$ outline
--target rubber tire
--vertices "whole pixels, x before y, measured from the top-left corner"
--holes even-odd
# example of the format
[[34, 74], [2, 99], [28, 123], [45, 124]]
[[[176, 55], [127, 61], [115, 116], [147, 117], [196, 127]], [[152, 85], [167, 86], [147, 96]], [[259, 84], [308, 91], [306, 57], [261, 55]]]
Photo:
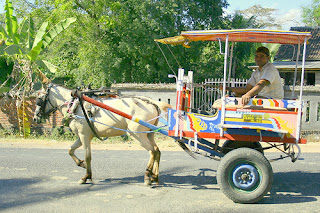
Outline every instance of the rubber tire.
[[[225, 195], [235, 203], [255, 203], [261, 200], [270, 190], [272, 186], [273, 180], [273, 173], [272, 168], [268, 160], [260, 152], [253, 149], [247, 148], [238, 148], [227, 153], [222, 159], [219, 165], [217, 172], [217, 181], [220, 188]], [[232, 172], [237, 166], [242, 164], [249, 164], [255, 168], [258, 172], [259, 180], [255, 185], [254, 189], [250, 190], [244, 190], [240, 188], [235, 185], [232, 179]]]
[[249, 148], [257, 150], [263, 154], [264, 154], [263, 148], [262, 147], [260, 143], [258, 142], [242, 141], [238, 141], [226, 140], [223, 145], [222, 147], [222, 151], [220, 151], [224, 154], [226, 154], [231, 151], [238, 148]]

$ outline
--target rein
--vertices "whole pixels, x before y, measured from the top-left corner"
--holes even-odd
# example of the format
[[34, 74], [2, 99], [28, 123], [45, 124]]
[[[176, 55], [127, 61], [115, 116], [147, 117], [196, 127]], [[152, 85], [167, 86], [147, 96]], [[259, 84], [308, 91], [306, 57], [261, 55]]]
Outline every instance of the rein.
[[104, 141], [104, 139], [100, 138], [100, 137], [97, 133], [94, 127], [93, 121], [92, 123], [89, 119], [89, 117], [83, 105], [83, 101], [82, 94], [80, 91], [77, 90], [73, 93], [77, 93], [77, 96], [79, 100], [80, 106], [83, 112], [85, 118], [90, 128], [93, 133], [99, 140]]

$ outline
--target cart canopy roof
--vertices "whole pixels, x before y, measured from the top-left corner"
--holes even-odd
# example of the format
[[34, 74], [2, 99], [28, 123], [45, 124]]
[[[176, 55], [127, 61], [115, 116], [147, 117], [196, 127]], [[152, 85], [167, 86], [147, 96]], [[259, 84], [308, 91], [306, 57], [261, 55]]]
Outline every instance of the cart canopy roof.
[[206, 30], [188, 31], [184, 31], [178, 36], [161, 39], [155, 39], [155, 41], [160, 42], [166, 44], [182, 45], [189, 48], [188, 44], [193, 41], [225, 41], [228, 34], [228, 40], [232, 42], [244, 42], [267, 43], [292, 44], [303, 44], [305, 39], [311, 37], [311, 32], [286, 31], [269, 30], [257, 29], [238, 29], [236, 30]]

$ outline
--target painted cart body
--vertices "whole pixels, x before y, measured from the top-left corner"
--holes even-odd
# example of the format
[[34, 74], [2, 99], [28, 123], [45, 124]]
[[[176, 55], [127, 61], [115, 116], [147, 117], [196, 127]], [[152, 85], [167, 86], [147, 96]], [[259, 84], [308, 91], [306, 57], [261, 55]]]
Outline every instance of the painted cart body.
[[[195, 137], [196, 133], [198, 138], [205, 138], [222, 139], [238, 141], [276, 142], [287, 143], [296, 143], [298, 115], [298, 101], [294, 100], [253, 99], [252, 98], [247, 107], [242, 107], [241, 102], [241, 98], [227, 97], [226, 100], [226, 105], [224, 123], [221, 125], [222, 115], [221, 107], [212, 115], [206, 115], [184, 111], [179, 114], [179, 110], [170, 109], [168, 113], [169, 115], [169, 136], [173, 136], [177, 135], [183, 137]], [[299, 139], [299, 143], [306, 143], [306, 139]], [[221, 129], [223, 129], [223, 135], [221, 138], [220, 133]]]

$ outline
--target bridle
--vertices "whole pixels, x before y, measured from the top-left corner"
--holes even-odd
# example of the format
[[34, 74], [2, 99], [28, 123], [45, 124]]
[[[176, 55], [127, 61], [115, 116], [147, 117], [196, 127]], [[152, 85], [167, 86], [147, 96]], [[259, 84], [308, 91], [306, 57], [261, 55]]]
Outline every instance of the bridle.
[[[37, 116], [41, 117], [48, 116], [52, 113], [56, 111], [59, 107], [58, 106], [54, 107], [49, 98], [49, 93], [53, 85], [51, 84], [49, 84], [44, 95], [36, 99], [36, 105], [40, 107], [40, 109], [37, 115]], [[52, 108], [50, 110], [46, 111], [45, 111], [47, 103], [49, 103], [50, 104]]]

